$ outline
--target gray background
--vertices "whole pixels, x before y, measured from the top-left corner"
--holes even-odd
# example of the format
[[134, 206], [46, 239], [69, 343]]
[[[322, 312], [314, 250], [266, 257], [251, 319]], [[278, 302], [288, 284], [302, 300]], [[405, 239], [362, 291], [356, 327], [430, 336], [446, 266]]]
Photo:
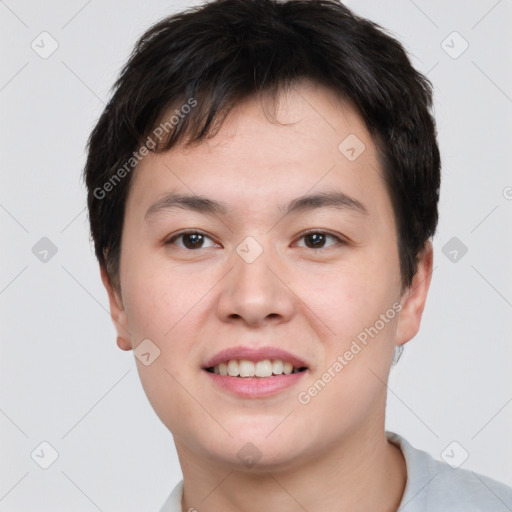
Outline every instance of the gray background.
[[[157, 510], [181, 475], [172, 437], [151, 409], [138, 380], [133, 353], [118, 350], [105, 296], [88, 236], [84, 189], [80, 181], [86, 139], [104, 106], [110, 88], [138, 36], [156, 20], [194, 2], [176, 1], [22, 1], [0, 1], [2, 64], [0, 68], [1, 148], [0, 225], [3, 242], [0, 264], [0, 421], [1, 437], [0, 510], [19, 511], [126, 511]], [[512, 0], [450, 1], [347, 1], [349, 7], [386, 27], [404, 43], [416, 67], [428, 75], [435, 87], [435, 106], [443, 164], [439, 229], [434, 242], [435, 270], [420, 334], [408, 345], [390, 380], [387, 427], [438, 458], [447, 453], [459, 462], [469, 455], [462, 467], [485, 474], [512, 485], [512, 354], [510, 339], [512, 323], [512, 182], [510, 145], [512, 110]], [[48, 469], [39, 466], [51, 462], [51, 448], [39, 445], [46, 440], [59, 455]], [[44, 60], [39, 54], [50, 51], [53, 39], [59, 44], [55, 52]], [[46, 237], [58, 248], [55, 255], [48, 248]]]

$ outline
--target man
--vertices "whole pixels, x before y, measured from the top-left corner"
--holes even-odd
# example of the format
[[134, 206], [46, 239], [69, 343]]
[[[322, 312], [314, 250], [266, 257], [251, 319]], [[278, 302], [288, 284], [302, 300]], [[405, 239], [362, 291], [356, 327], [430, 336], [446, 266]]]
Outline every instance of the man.
[[218, 0], [161, 21], [142, 36], [116, 84], [115, 92], [90, 137], [85, 173], [92, 234], [121, 349], [135, 351], [141, 383], [155, 411], [173, 435], [183, 475], [161, 512], [189, 511], [392, 511], [509, 510], [512, 506], [512, 491], [502, 484], [464, 470], [453, 470], [384, 428], [387, 378], [394, 358], [419, 329], [432, 273], [432, 238], [437, 227], [440, 178], [440, 160], [431, 108], [431, 87], [426, 78], [413, 69], [401, 45], [370, 22], [356, 16], [340, 3], [329, 0]]

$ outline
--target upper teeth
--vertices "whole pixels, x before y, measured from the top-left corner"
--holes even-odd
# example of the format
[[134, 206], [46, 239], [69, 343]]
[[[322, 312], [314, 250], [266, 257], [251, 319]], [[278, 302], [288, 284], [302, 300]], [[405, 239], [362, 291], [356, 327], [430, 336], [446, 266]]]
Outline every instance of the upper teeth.
[[228, 375], [232, 377], [269, 377], [273, 374], [274, 375], [289, 374], [299, 372], [298, 368], [294, 369], [292, 363], [279, 360], [271, 360], [267, 359], [255, 363], [247, 360], [231, 360], [221, 363], [213, 368], [214, 373], [222, 375]]

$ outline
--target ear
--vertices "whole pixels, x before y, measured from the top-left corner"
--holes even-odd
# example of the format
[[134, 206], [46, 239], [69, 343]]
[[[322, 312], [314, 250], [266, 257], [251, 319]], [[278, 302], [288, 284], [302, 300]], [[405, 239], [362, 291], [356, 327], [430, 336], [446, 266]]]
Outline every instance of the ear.
[[433, 250], [431, 242], [427, 241], [423, 250], [419, 253], [417, 270], [411, 284], [403, 293], [401, 302], [402, 306], [398, 320], [396, 334], [396, 345], [403, 345], [414, 337], [419, 330], [422, 316], [431, 280], [433, 263]]
[[101, 278], [107, 292], [109, 300], [111, 317], [117, 332], [117, 343], [120, 349], [125, 350], [131, 350], [132, 348], [131, 337], [128, 328], [126, 315], [120, 294], [113, 286], [106, 270], [104, 266], [100, 266]]

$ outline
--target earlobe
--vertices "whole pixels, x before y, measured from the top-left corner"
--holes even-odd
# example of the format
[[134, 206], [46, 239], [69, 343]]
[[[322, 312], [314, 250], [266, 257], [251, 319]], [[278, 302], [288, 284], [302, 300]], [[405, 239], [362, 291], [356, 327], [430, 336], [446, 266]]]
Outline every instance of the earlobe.
[[121, 297], [117, 290], [115, 290], [104, 266], [100, 266], [101, 278], [107, 292], [109, 301], [111, 318], [117, 333], [117, 344], [119, 348], [126, 351], [132, 349], [131, 338], [128, 328], [126, 315]]
[[402, 299], [402, 308], [398, 320], [396, 334], [396, 345], [403, 345], [414, 337], [419, 330], [424, 309], [431, 280], [433, 265], [433, 250], [431, 241], [427, 241], [424, 248], [418, 256], [418, 263], [416, 273], [411, 284], [404, 293]]
[[124, 338], [120, 336], [117, 336], [117, 344], [120, 349], [126, 351], [128, 351], [132, 349], [131, 343]]

